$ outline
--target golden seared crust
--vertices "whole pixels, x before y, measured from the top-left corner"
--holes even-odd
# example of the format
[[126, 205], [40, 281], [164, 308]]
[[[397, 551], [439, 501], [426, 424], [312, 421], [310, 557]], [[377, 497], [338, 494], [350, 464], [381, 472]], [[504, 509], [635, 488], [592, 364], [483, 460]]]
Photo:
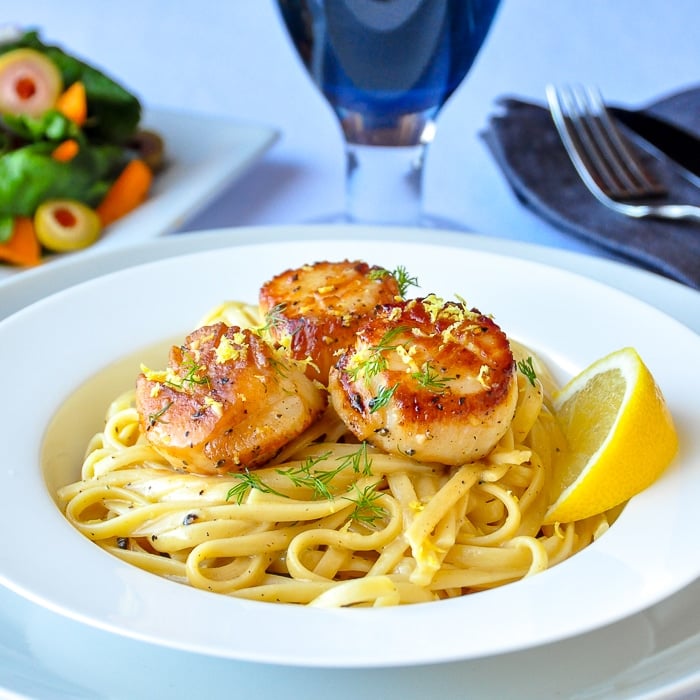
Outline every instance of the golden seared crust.
[[283, 272], [261, 286], [259, 297], [261, 311], [270, 318], [269, 331], [273, 340], [286, 347], [295, 359], [304, 360], [310, 358], [314, 365], [308, 365], [307, 376], [327, 384], [329, 369], [335, 361], [335, 353], [353, 342], [356, 328], [377, 306], [394, 303], [400, 299], [398, 282], [381, 268], [359, 261], [346, 261], [340, 262], [319, 262]]
[[454, 465], [470, 462], [488, 453], [507, 430], [515, 410], [517, 391], [514, 360], [507, 338], [494, 321], [475, 310], [468, 310], [461, 304], [443, 301], [433, 296], [383, 308], [358, 329], [355, 345], [341, 354], [329, 377], [329, 391], [333, 407], [355, 435], [389, 452], [406, 454], [419, 460]]
[[326, 407], [327, 399], [324, 391], [307, 378], [302, 369], [279, 354], [252, 331], [219, 323], [197, 329], [187, 337], [183, 345], [172, 347], [167, 370], [154, 372], [146, 369], [137, 377], [136, 402], [142, 428], [150, 443], [177, 468], [193, 473], [208, 474], [224, 473], [260, 466], [271, 459], [283, 446], [310, 426]]

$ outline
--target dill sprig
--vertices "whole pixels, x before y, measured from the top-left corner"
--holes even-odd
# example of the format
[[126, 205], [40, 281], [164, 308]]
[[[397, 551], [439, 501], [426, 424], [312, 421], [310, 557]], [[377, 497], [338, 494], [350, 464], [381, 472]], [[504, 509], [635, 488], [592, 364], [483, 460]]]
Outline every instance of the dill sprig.
[[387, 360], [384, 356], [384, 352], [394, 350], [400, 346], [397, 344], [393, 344], [393, 340], [399, 335], [410, 330], [407, 326], [397, 326], [387, 331], [382, 337], [377, 345], [369, 348], [369, 353], [367, 358], [359, 362], [348, 370], [351, 378], [354, 382], [362, 374], [368, 379], [375, 376], [385, 370], [387, 366]]
[[443, 376], [437, 371], [433, 369], [429, 360], [423, 366], [422, 370], [411, 375], [423, 388], [435, 393], [443, 393], [446, 389], [447, 382], [454, 380], [457, 377]]
[[290, 479], [293, 484], [298, 487], [305, 487], [311, 489], [315, 497], [324, 497], [331, 501], [334, 496], [329, 488], [329, 484], [337, 474], [345, 468], [342, 465], [332, 470], [318, 470], [313, 468], [319, 463], [327, 460], [331, 453], [327, 452], [320, 455], [308, 457], [301, 466], [284, 470], [278, 468], [277, 473]]
[[[328, 460], [332, 453], [328, 451], [319, 455], [311, 455], [298, 467], [286, 469], [276, 469], [277, 473], [288, 478], [293, 485], [311, 489], [315, 498], [323, 497], [331, 500], [335, 497], [330, 488], [332, 480], [345, 469], [352, 468], [354, 473], [360, 473], [367, 476], [371, 474], [371, 460], [367, 453], [367, 445], [364, 441], [355, 452], [338, 458], [338, 466], [331, 469], [315, 469], [317, 465]], [[226, 501], [233, 499], [240, 505], [248, 492], [252, 489], [286, 498], [291, 497], [274, 489], [262, 480], [258, 473], [250, 471], [246, 468], [243, 472], [230, 474], [240, 481], [227, 492]]]
[[369, 276], [370, 279], [380, 279], [383, 277], [390, 276], [395, 279], [399, 288], [399, 293], [401, 297], [405, 297], [409, 287], [414, 286], [419, 287], [417, 277], [409, 275], [406, 268], [403, 266], [399, 265], [392, 271], [382, 268], [370, 271]]
[[167, 380], [163, 383], [176, 389], [192, 388], [192, 385], [210, 385], [210, 380], [208, 376], [200, 374], [206, 371], [206, 366], [197, 363], [193, 355], [187, 353], [184, 358], [181, 367], [186, 373], [179, 378], [179, 383], [171, 379]]
[[379, 391], [376, 396], [371, 399], [368, 403], [370, 413], [373, 413], [382, 408], [385, 407], [393, 396], [398, 387], [398, 383], [390, 387], [382, 387]]
[[399, 287], [400, 296], [405, 297], [409, 287], [414, 286], [419, 286], [417, 277], [409, 275], [406, 268], [403, 266], [397, 266], [393, 272], [392, 270], [392, 275], [396, 280]]
[[364, 475], [371, 475], [371, 471], [372, 461], [368, 454], [367, 447], [367, 442], [363, 441], [356, 451], [347, 455], [337, 458], [341, 463], [341, 469], [351, 467], [354, 473], [360, 473]]
[[381, 518], [386, 516], [387, 512], [385, 508], [377, 503], [381, 495], [376, 489], [380, 482], [375, 483], [367, 485], [364, 489], [360, 489], [355, 483], [353, 486], [355, 497], [346, 496], [342, 497], [352, 502], [355, 506], [350, 516], [350, 520], [370, 526], [374, 525], [377, 519]]
[[280, 357], [272, 357], [268, 358], [268, 362], [271, 367], [277, 376], [281, 377], [282, 379], [286, 379], [289, 375], [290, 366], [287, 362], [287, 358], [283, 359], [280, 355]]
[[251, 472], [246, 467], [243, 472], [232, 474], [233, 477], [241, 481], [229, 490], [226, 497], [227, 501], [235, 498], [238, 505], [242, 504], [243, 500], [248, 492], [253, 489], [257, 490], [263, 493], [269, 493], [284, 497], [289, 497], [284, 494], [274, 489], [265, 483], [257, 473]]
[[275, 305], [267, 311], [264, 317], [264, 324], [257, 330], [264, 331], [278, 327], [285, 321], [283, 315], [286, 308], [286, 303], [282, 302]]
[[517, 363], [517, 366], [519, 370], [529, 381], [532, 386], [535, 386], [537, 378], [535, 370], [533, 366], [533, 359], [530, 355], [524, 360], [522, 360]]
[[158, 412], [152, 413], [148, 415], [148, 423], [149, 427], [153, 427], [156, 423], [160, 421], [168, 409], [174, 404], [172, 400], [166, 403]]

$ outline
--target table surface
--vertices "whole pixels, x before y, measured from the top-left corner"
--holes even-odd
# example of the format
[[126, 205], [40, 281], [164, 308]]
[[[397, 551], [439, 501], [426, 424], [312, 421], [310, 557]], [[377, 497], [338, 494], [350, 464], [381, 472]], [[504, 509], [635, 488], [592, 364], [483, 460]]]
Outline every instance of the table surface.
[[[59, 43], [104, 69], [134, 91], [150, 106], [216, 115], [272, 127], [280, 132], [280, 140], [239, 180], [233, 183], [202, 211], [181, 225], [182, 231], [201, 231], [223, 227], [294, 224], [312, 221], [343, 208], [343, 148], [341, 132], [330, 109], [312, 85], [281, 26], [272, 0], [200, 0], [196, 3], [179, 0], [103, 0], [95, 4], [79, 0], [3, 0], [3, 20], [13, 25], [39, 28], [45, 40]], [[700, 4], [695, 0], [556, 0], [504, 0], [495, 24], [471, 73], [439, 115], [436, 136], [427, 158], [424, 185], [427, 211], [454, 221], [490, 239], [505, 239], [602, 257], [609, 255], [556, 229], [534, 216], [516, 200], [479, 135], [501, 95], [514, 95], [543, 101], [546, 83], [580, 82], [598, 85], [607, 99], [636, 106], [700, 82], [700, 57], [697, 29], [700, 24]], [[14, 604], [14, 597], [4, 591], [0, 596], [0, 608]], [[32, 610], [30, 604], [22, 602], [19, 608]]]
[[[336, 119], [305, 73], [279, 21], [273, 0], [200, 0], [196, 3], [179, 0], [105, 0], [94, 6], [80, 0], [4, 0], [3, 17], [11, 24], [40, 27], [45, 38], [61, 43], [118, 77], [149, 105], [209, 113], [269, 125], [281, 131], [278, 143], [246, 178], [221, 195], [207, 210], [182, 225], [186, 229], [207, 229], [224, 226], [307, 222], [340, 210], [343, 205], [343, 145]], [[504, 0], [495, 24], [469, 76], [439, 115], [436, 137], [427, 157], [425, 179], [426, 209], [480, 233], [599, 254], [596, 250], [548, 225], [523, 208], [513, 196], [479, 135], [499, 97], [509, 93], [543, 101], [546, 83], [582, 82], [598, 85], [608, 99], [637, 106], [700, 81], [700, 54], [696, 41], [700, 7], [696, 0], [589, 0], [583, 4], [578, 0]]]

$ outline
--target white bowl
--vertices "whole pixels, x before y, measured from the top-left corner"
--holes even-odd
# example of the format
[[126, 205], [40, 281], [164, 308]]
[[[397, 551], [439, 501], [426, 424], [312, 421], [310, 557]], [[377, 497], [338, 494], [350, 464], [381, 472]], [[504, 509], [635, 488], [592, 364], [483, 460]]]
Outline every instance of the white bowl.
[[[0, 352], [5, 370], [2, 397], [5, 453], [0, 470], [0, 509], [8, 526], [0, 556], [0, 582], [43, 606], [99, 628], [166, 646], [230, 658], [307, 666], [348, 667], [394, 666], [483, 657], [563, 639], [615, 622], [675, 593], [700, 574], [700, 558], [692, 556], [700, 529], [695, 513], [695, 494], [700, 492], [700, 446], [695, 428], [699, 417], [700, 378], [694, 370], [700, 351], [700, 338], [678, 322], [626, 294], [563, 270], [491, 253], [439, 244], [359, 240], [292, 241], [282, 240], [172, 257], [103, 276], [50, 296], [0, 322]], [[422, 292], [461, 297], [494, 317], [506, 331], [546, 358], [561, 381], [606, 353], [626, 345], [634, 345], [657, 378], [676, 420], [682, 447], [672, 467], [651, 487], [633, 499], [607, 534], [570, 560], [534, 577], [490, 591], [441, 602], [392, 608], [327, 610], [252, 602], [200, 591], [139, 570], [104, 552], [73, 529], [58, 510], [52, 496], [57, 487], [77, 478], [87, 438], [101, 427], [108, 400], [132, 381], [139, 361], [164, 342], [184, 335], [207, 310], [226, 298], [256, 301], [259, 284], [283, 269], [320, 259], [338, 260], [357, 257], [392, 269], [401, 264], [418, 277]]]

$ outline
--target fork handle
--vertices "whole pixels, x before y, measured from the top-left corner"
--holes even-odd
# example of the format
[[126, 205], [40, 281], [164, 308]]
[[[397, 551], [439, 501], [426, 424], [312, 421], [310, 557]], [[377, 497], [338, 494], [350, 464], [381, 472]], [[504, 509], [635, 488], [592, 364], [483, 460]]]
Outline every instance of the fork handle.
[[700, 222], [700, 206], [679, 204], [669, 204], [650, 207], [650, 215], [659, 218], [674, 220], [691, 220]]

